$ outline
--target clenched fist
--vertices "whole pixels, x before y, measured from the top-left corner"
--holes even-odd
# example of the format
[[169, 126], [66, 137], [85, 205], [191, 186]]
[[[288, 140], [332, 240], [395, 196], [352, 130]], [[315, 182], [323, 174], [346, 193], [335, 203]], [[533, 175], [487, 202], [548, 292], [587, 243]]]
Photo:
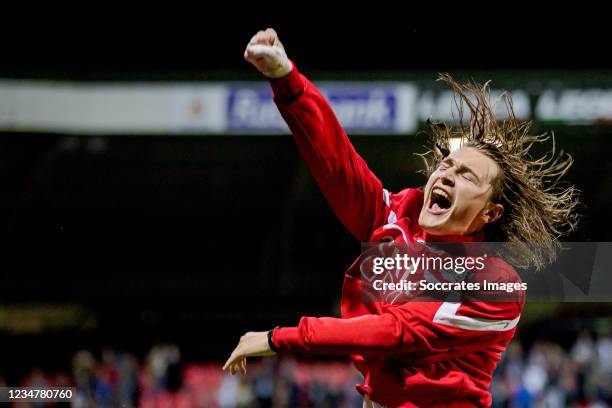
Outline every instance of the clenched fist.
[[245, 50], [244, 58], [252, 64], [262, 73], [269, 78], [280, 78], [290, 73], [292, 69], [292, 65], [286, 54], [283, 46], [279, 39], [277, 34], [274, 29], [269, 28], [264, 31], [260, 31], [252, 37]]

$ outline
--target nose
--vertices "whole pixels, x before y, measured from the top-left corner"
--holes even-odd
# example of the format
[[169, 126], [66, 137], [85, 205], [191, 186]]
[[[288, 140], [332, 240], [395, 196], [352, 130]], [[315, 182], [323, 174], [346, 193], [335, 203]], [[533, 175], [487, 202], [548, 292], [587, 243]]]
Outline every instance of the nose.
[[440, 180], [444, 186], [454, 187], [454, 178], [450, 172], [448, 170], [441, 175]]

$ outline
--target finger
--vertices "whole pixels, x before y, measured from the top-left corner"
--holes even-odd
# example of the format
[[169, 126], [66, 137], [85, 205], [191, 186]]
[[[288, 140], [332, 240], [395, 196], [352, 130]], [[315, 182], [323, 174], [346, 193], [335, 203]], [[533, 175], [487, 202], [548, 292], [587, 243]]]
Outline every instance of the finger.
[[237, 357], [235, 353], [233, 352], [225, 363], [223, 367], [223, 370], [225, 370], [231, 366], [236, 358]]
[[248, 58], [256, 58], [254, 59], [265, 57], [272, 57], [276, 56], [276, 51], [273, 46], [267, 45], [256, 44], [254, 45], [249, 45], [246, 50]]
[[233, 373], [236, 374], [241, 373], [239, 374], [244, 375], [244, 371], [242, 365], [242, 360], [238, 361], [236, 361], [232, 366]]
[[274, 41], [274, 39], [275, 33], [271, 33], [267, 31], [264, 31], [260, 30], [253, 36], [249, 42], [249, 45], [254, 44], [265, 44], [272, 45]]
[[264, 33], [266, 37], [267, 43], [270, 45], [275, 45], [278, 40], [278, 36], [276, 32], [273, 28], [267, 28]]
[[259, 43], [261, 40], [261, 36], [263, 35], [263, 31], [258, 31], [251, 39], [248, 44], [250, 45]]
[[242, 358], [242, 360], [240, 362], [240, 370], [242, 375], [245, 375], [246, 373], [246, 358]]

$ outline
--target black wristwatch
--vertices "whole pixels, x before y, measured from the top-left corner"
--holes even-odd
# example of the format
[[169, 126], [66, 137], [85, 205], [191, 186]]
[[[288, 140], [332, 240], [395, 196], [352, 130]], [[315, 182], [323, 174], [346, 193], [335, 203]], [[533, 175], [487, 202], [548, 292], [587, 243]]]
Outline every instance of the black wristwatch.
[[277, 326], [273, 329], [268, 331], [267, 336], [269, 348], [274, 352], [278, 352], [278, 350], [275, 346], [272, 340], [273, 330], [280, 327], [281, 326]]

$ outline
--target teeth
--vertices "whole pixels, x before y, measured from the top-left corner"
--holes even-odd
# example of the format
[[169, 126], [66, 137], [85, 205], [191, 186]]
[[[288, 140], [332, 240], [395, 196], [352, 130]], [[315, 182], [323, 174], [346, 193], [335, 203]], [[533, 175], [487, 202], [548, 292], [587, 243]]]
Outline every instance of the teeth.
[[448, 194], [444, 191], [439, 188], [434, 188], [431, 192], [442, 196], [446, 199], [450, 201], [450, 198]]

